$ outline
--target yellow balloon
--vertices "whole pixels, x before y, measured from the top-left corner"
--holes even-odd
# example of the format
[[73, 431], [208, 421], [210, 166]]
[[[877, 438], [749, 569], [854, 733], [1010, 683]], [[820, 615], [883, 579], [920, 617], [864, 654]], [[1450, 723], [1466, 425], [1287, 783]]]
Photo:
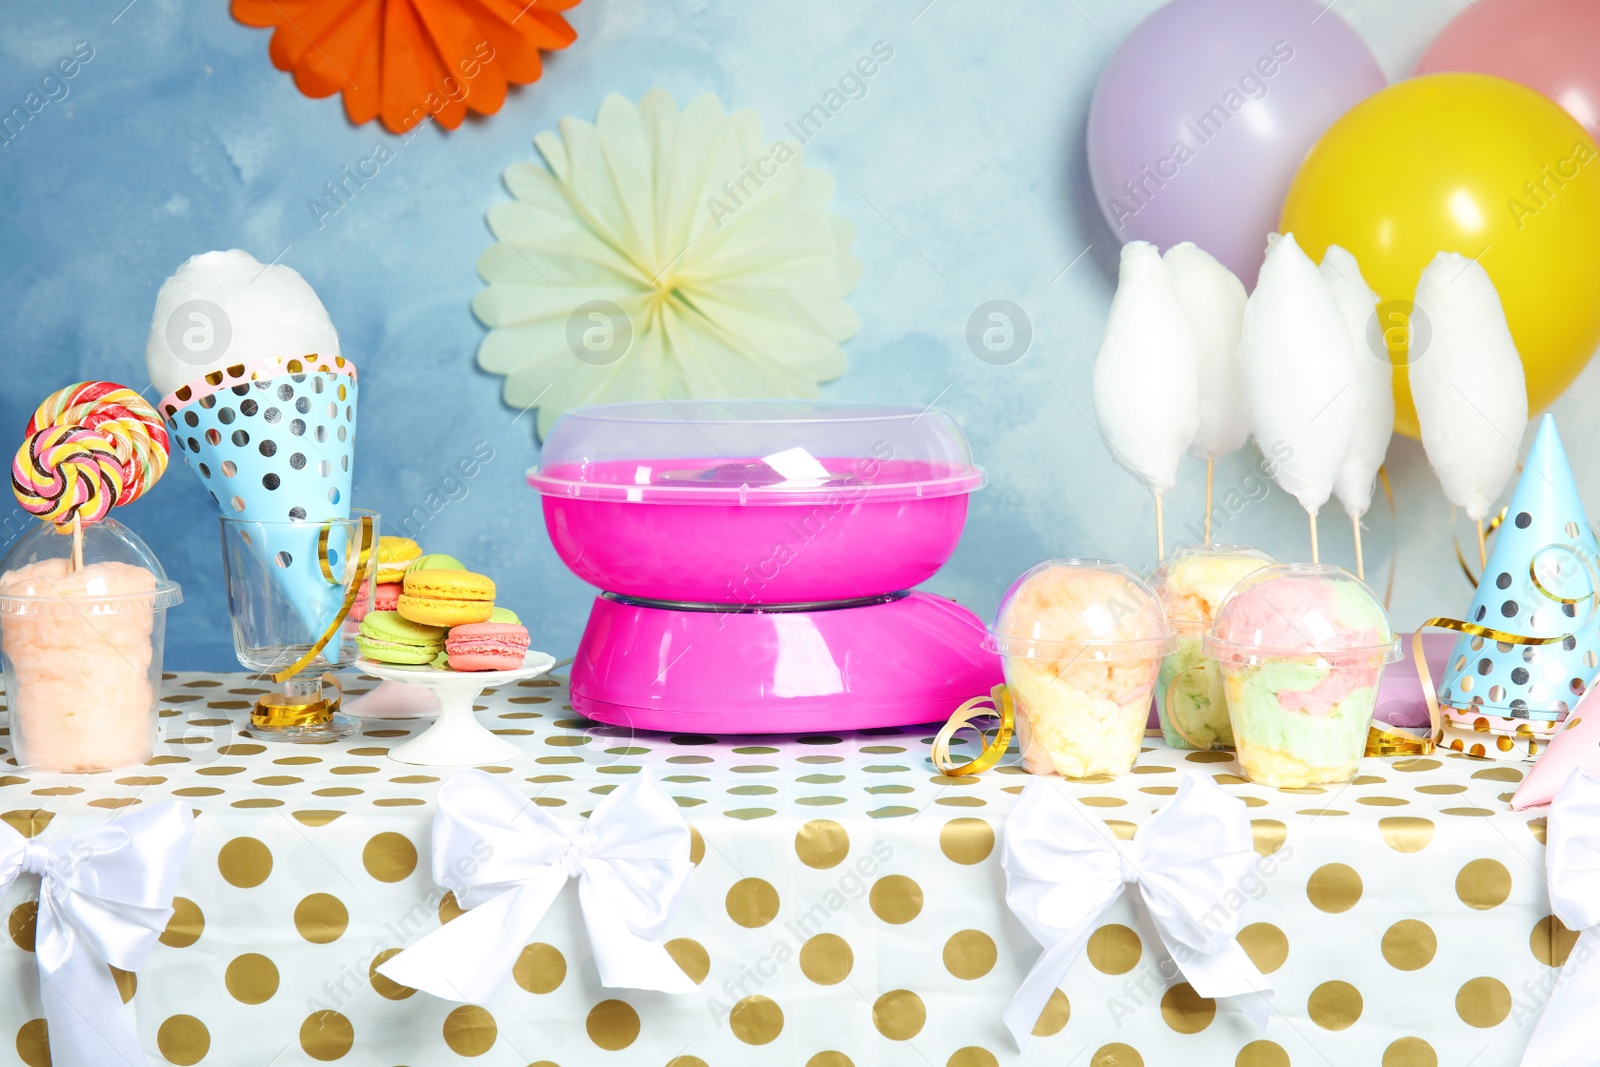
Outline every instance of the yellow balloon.
[[1303, 162], [1288, 193], [1280, 224], [1318, 261], [1329, 244], [1339, 245], [1356, 255], [1367, 281], [1382, 297], [1372, 334], [1395, 364], [1396, 430], [1413, 438], [1419, 435], [1404, 365], [1425, 355], [1425, 324], [1408, 319], [1421, 270], [1442, 250], [1478, 259], [1496, 286], [1525, 370], [1530, 412], [1546, 407], [1577, 377], [1600, 342], [1600, 150], [1580, 125], [1553, 101], [1514, 82], [1481, 74], [1447, 73], [1414, 78], [1388, 87], [1353, 108], [1324, 133]]

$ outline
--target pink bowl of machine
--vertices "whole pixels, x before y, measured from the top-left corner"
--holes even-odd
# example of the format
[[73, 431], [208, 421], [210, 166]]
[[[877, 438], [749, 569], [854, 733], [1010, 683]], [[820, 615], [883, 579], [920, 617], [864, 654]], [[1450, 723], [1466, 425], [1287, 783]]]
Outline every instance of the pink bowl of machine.
[[545, 519], [558, 555], [577, 576], [608, 591], [631, 597], [686, 603], [787, 604], [858, 599], [907, 589], [931, 577], [954, 552], [965, 522], [968, 494], [985, 482], [959, 426], [945, 411], [799, 401], [686, 401], [597, 406], [569, 412], [554, 427], [528, 482], [542, 494]]
[[938, 720], [1001, 680], [997, 657], [983, 650], [984, 626], [948, 599], [909, 590], [935, 573], [954, 551], [965, 523], [968, 495], [985, 481], [954, 418], [939, 409], [799, 401], [722, 400], [604, 405], [574, 410], [557, 421], [528, 480], [541, 493], [546, 524], [558, 555], [575, 574], [602, 589], [572, 668], [573, 708], [600, 721], [653, 729], [764, 733], [897, 725]]

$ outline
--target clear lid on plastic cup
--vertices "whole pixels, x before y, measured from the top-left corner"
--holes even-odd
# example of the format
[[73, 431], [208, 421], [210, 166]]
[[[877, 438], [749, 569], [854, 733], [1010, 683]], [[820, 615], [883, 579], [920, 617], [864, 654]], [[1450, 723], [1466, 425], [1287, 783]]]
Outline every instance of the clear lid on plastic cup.
[[1201, 636], [1209, 630], [1219, 608], [1243, 576], [1277, 562], [1270, 555], [1256, 548], [1232, 544], [1200, 544], [1180, 547], [1163, 559], [1151, 576], [1150, 581], [1162, 603], [1168, 621], [1179, 635], [1185, 637]]
[[561, 416], [542, 447], [540, 465], [528, 474], [529, 484], [543, 494], [589, 500], [683, 504], [819, 504], [841, 498], [886, 501], [940, 497], [973, 492], [985, 483], [984, 471], [973, 463], [970, 446], [955, 419], [942, 409], [907, 406], [851, 404], [804, 400], [711, 400], [607, 404], [575, 409]]
[[1054, 559], [1036, 565], [1016, 580], [1003, 596], [990, 632], [988, 648], [1010, 657], [1117, 663], [1146, 662], [1176, 650], [1176, 637], [1164, 615], [1159, 598], [1143, 578], [1126, 566], [1105, 559]]
[[67, 615], [104, 615], [165, 609], [182, 601], [180, 585], [168, 579], [156, 556], [138, 536], [115, 519], [109, 517], [82, 527], [82, 568], [75, 568], [72, 561], [73, 539], [70, 528], [62, 529], [49, 522], [39, 521], [13, 544], [0, 563], [0, 617]]
[[1240, 579], [1220, 608], [1204, 646], [1207, 653], [1224, 665], [1259, 664], [1293, 659], [1354, 668], [1380, 666], [1401, 659], [1400, 646], [1382, 604], [1369, 587], [1344, 569], [1327, 564], [1277, 563], [1257, 570]]

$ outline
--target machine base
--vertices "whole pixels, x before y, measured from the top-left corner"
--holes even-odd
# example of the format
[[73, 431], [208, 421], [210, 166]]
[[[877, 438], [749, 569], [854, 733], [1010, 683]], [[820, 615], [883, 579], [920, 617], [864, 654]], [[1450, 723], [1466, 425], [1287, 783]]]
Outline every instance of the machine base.
[[999, 657], [983, 648], [986, 630], [975, 616], [952, 601], [929, 593], [913, 592], [899, 598], [866, 606], [800, 611], [676, 610], [597, 597], [570, 674], [573, 710], [596, 721], [637, 729], [722, 734], [806, 733], [910, 725], [944, 720], [966, 699], [985, 694], [1003, 680]]

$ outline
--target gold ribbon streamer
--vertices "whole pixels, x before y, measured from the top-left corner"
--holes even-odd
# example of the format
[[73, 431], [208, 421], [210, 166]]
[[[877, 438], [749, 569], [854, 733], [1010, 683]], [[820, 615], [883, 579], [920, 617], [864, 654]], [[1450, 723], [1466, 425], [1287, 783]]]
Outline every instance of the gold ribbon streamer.
[[336, 694], [330, 701], [324, 694], [296, 701], [281, 694], [274, 694], [258, 699], [251, 715], [251, 726], [278, 729], [322, 724], [328, 722], [342, 703], [342, 685], [332, 672], [323, 674], [319, 680], [325, 686], [332, 685]]
[[[357, 566], [356, 579], [348, 585], [343, 602], [334, 619], [318, 639], [301, 658], [288, 668], [273, 675], [275, 681], [281, 683], [288, 681], [310, 664], [342, 626], [352, 608], [359, 590], [366, 582], [370, 568], [373, 545], [373, 527], [371, 515], [363, 515], [361, 519], [360, 547], [358, 553], [353, 560], [347, 560], [347, 574], [349, 565]], [[319, 536], [319, 554], [325, 573], [331, 574], [326, 559], [326, 543], [327, 525]]]
[[1412, 640], [1413, 662], [1429, 712], [1431, 731], [1431, 740], [1424, 751], [1417, 751], [1418, 739], [1372, 727], [1369, 733], [1367, 755], [1399, 754], [1399, 749], [1393, 752], [1374, 751], [1374, 747], [1386, 744], [1409, 746], [1404, 750], [1409, 754], [1427, 754], [1432, 752], [1442, 738], [1442, 716], [1431, 672], [1426, 662], [1422, 642], [1422, 631], [1430, 626], [1508, 644], [1534, 646], [1563, 642], [1571, 634], [1546, 637], [1529, 637], [1461, 620], [1443, 617], [1434, 617], [1427, 620], [1414, 632]]
[[[933, 742], [930, 755], [935, 766], [946, 776], [953, 777], [979, 774], [995, 766], [1007, 750], [1015, 727], [1014, 699], [1008, 686], [1002, 684], [994, 687], [989, 695], [972, 698], [961, 705], [939, 731]], [[961, 729], [971, 726], [983, 736], [971, 720], [996, 716], [1000, 719], [997, 732], [972, 761], [958, 765], [950, 758], [949, 745], [955, 734]]]
[[[1592, 561], [1582, 561], [1591, 568], [1591, 592], [1576, 598], [1560, 597], [1543, 585], [1537, 573], [1537, 552], [1529, 564], [1529, 579], [1537, 592], [1551, 601], [1570, 606], [1589, 600], [1593, 601], [1590, 614], [1575, 624], [1572, 633], [1543, 637], [1521, 635], [1466, 621], [1442, 617], [1431, 618], [1422, 624], [1413, 635], [1413, 656], [1415, 668], [1429, 711], [1435, 745], [1442, 737], [1441, 715], [1433, 681], [1423, 653], [1421, 635], [1423, 629], [1435, 627], [1507, 644], [1527, 646], [1540, 646], [1564, 642], [1585, 627], [1600, 601], [1600, 586], [1595, 583]], [[1368, 755], [1381, 754], [1372, 751], [1379, 728], [1373, 726], [1373, 734], [1369, 735]], [[1490, 524], [1491, 532], [1503, 522], [1507, 510], [1503, 509]], [[1471, 576], [1457, 543], [1457, 557], [1464, 571]], [[1390, 735], [1398, 739], [1405, 735]]]
[[1193, 664], [1174, 676], [1167, 686], [1165, 708], [1167, 722], [1185, 743], [1196, 750], [1221, 750], [1232, 751], [1231, 747], [1217, 743], [1203, 744], [1194, 739], [1183, 726], [1177, 714], [1175, 701], [1183, 679], [1193, 672], [1205, 670], [1207, 664], [1216, 662], [1209, 660]]
[[1429, 713], [1430, 731], [1426, 738], [1390, 729], [1375, 722], [1370, 724], [1365, 749], [1365, 756], [1378, 757], [1402, 755], [1423, 756], [1433, 754], [1442, 738], [1442, 718], [1430, 672], [1425, 660], [1421, 634], [1425, 627], [1457, 622], [1453, 620], [1434, 618], [1426, 622], [1412, 634], [1412, 653], [1415, 666]]
[[[1574, 606], [1589, 598], [1600, 604], [1600, 589], [1592, 588], [1590, 593], [1576, 598], [1564, 598], [1547, 589], [1539, 580], [1536, 568], [1538, 553], [1529, 562], [1529, 578], [1536, 591], [1548, 599], [1566, 606]], [[1577, 549], [1559, 545], [1552, 545], [1545, 548], [1564, 549], [1571, 552], [1574, 556], [1579, 558]], [[1588, 616], [1583, 623], [1576, 624], [1573, 631], [1574, 635], [1587, 624]]]
[[338, 584], [340, 579], [332, 572], [328, 556], [329, 532], [333, 523], [324, 523], [318, 534], [317, 553], [318, 564], [324, 579], [330, 584]]
[[[1454, 515], [1454, 509], [1452, 509], [1452, 542], [1457, 561], [1463, 573], [1476, 590], [1480, 580], [1479, 576], [1474, 576], [1459, 543], [1455, 530]], [[1490, 521], [1485, 530], [1485, 543], [1492, 536], [1504, 521], [1508, 512], [1508, 507], [1503, 507]]]

